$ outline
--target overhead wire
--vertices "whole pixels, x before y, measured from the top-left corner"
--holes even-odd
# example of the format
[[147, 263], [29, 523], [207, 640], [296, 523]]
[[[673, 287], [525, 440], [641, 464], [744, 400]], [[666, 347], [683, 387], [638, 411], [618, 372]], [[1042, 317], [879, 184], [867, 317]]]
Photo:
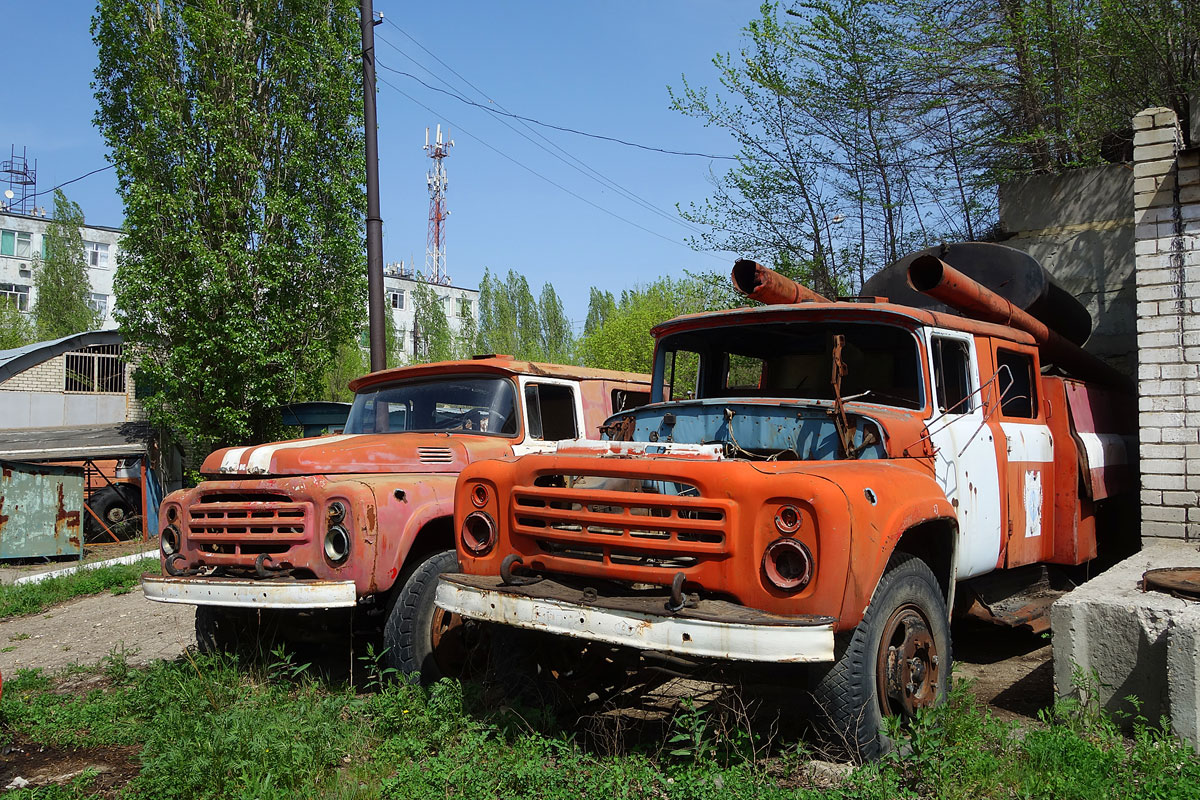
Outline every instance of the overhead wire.
[[651, 235], [694, 252], [698, 252], [723, 262], [724, 260], [714, 254], [703, 251], [696, 251], [684, 243], [639, 224], [588, 199], [546, 176], [499, 149], [466, 128], [418, 100], [386, 79], [377, 75], [377, 80], [410, 101], [434, 115], [446, 120], [450, 125], [474, 139], [498, 155], [556, 188], [603, 213]]
[[[703, 235], [705, 231], [677, 215], [666, 211], [596, 170], [524, 122], [529, 119], [509, 112], [497, 103], [490, 101], [501, 110], [473, 101], [459, 94], [451, 84], [382, 36], [376, 37], [386, 45], [448, 87], [450, 91], [433, 86], [416, 76], [386, 65], [376, 58], [376, 65], [387, 71], [410, 78], [430, 90], [448, 95], [466, 104], [480, 108], [498, 117], [501, 124], [563, 163], [604, 187], [617, 192], [630, 201], [655, 214], [684, 228], [694, 235]], [[503, 117], [510, 117], [518, 120], [525, 128], [562, 154], [553, 152], [507, 122]], [[488, 96], [464, 78], [461, 78], [483, 96]]]

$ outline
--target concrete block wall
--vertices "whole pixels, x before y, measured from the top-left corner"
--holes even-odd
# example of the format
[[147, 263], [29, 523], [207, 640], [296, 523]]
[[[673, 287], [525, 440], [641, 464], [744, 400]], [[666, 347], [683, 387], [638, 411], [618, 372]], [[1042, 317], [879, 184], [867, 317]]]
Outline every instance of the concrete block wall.
[[1154, 107], [1134, 117], [1135, 141], [1133, 172], [1140, 434], [1142, 537], [1200, 538], [1200, 148], [1185, 149], [1182, 128], [1173, 110]]

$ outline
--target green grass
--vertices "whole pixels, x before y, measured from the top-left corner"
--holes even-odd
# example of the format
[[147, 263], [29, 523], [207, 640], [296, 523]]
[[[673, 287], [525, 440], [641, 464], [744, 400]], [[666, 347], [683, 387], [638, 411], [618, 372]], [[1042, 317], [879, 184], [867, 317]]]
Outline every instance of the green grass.
[[138, 585], [142, 574], [148, 571], [157, 571], [159, 566], [158, 558], [146, 558], [130, 564], [112, 565], [51, 578], [37, 583], [14, 585], [0, 585], [0, 619], [39, 613], [59, 603], [75, 598], [110, 591], [115, 594], [124, 593]]
[[[100, 674], [99, 682], [51, 680], [37, 671], [23, 671], [6, 681], [0, 711], [0, 746], [17, 737], [61, 749], [118, 744], [131, 745], [139, 753], [139, 774], [119, 792], [124, 798], [546, 798], [550, 800], [653, 797], [668, 800], [732, 798], [1046, 798], [1200, 798], [1200, 758], [1140, 719], [1131, 738], [1122, 737], [1112, 719], [1091, 706], [1064, 702], [1024, 729], [998, 720], [960, 689], [946, 707], [921, 716], [901, 737], [903, 748], [879, 763], [861, 768], [834, 788], [815, 786], [805, 765], [811, 755], [802, 744], [778, 742], [768, 751], [752, 730], [719, 724], [717, 709], [684, 704], [665, 736], [606, 756], [584, 746], [584, 733], [529, 721], [537, 716], [485, 704], [474, 686], [445, 681], [428, 690], [398, 682], [364, 693], [320, 683], [284, 657], [249, 671], [228, 659], [191, 656], [134, 670], [117, 655], [89, 671]], [[16, 792], [12, 797], [88, 798], [91, 779], [85, 775], [64, 787]]]

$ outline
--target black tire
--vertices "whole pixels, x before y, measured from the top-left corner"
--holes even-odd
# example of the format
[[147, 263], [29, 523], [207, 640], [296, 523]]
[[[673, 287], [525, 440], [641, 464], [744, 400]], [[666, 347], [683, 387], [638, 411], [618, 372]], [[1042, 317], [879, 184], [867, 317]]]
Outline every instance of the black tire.
[[473, 672], [480, 626], [436, 607], [434, 602], [439, 575], [458, 571], [458, 560], [454, 550], [445, 550], [431, 554], [406, 573], [392, 595], [384, 627], [385, 665], [405, 675], [419, 675], [422, 684], [430, 685], [444, 677], [465, 678]]
[[[105, 486], [94, 492], [87, 502], [88, 506], [119, 539], [128, 539], [138, 532], [140, 525], [133, 523], [141, 518], [141, 493], [136, 487], [128, 485]], [[85, 540], [93, 542], [98, 541], [113, 541], [109, 535], [93, 516], [85, 511]]]
[[[894, 553], [861, 622], [849, 636], [838, 638], [836, 663], [818, 680], [814, 693], [819, 711], [834, 728], [828, 743], [863, 761], [872, 760], [891, 749], [891, 743], [883, 733], [883, 716], [907, 718], [917, 709], [942, 703], [947, 695], [952, 664], [951, 639], [945, 601], [940, 585], [926, 563], [910, 554]], [[907, 651], [911, 659], [897, 657]]]

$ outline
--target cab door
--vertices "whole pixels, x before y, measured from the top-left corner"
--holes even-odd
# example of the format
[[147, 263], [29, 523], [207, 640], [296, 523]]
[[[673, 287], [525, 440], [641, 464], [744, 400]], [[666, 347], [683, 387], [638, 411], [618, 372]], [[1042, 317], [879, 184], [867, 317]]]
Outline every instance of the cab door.
[[980, 390], [979, 360], [974, 336], [956, 330], [926, 329], [933, 412], [926, 426], [935, 451], [935, 477], [953, 508], [959, 527], [956, 548], [956, 578], [960, 580], [988, 572], [996, 568], [1001, 552], [1002, 530], [1000, 478], [994, 429], [989, 423]]
[[515, 455], [555, 451], [558, 441], [582, 438], [583, 407], [577, 382], [552, 378], [520, 376], [519, 385], [524, 413], [525, 428], [523, 441], [513, 447]]
[[1036, 349], [1007, 343], [993, 344], [997, 386], [999, 393], [999, 422], [1005, 439], [1003, 453], [1006, 488], [1006, 539], [1004, 563], [1009, 568], [1046, 560], [1053, 554], [1054, 461], [1054, 440], [1043, 413], [1040, 392], [1038, 355]]

